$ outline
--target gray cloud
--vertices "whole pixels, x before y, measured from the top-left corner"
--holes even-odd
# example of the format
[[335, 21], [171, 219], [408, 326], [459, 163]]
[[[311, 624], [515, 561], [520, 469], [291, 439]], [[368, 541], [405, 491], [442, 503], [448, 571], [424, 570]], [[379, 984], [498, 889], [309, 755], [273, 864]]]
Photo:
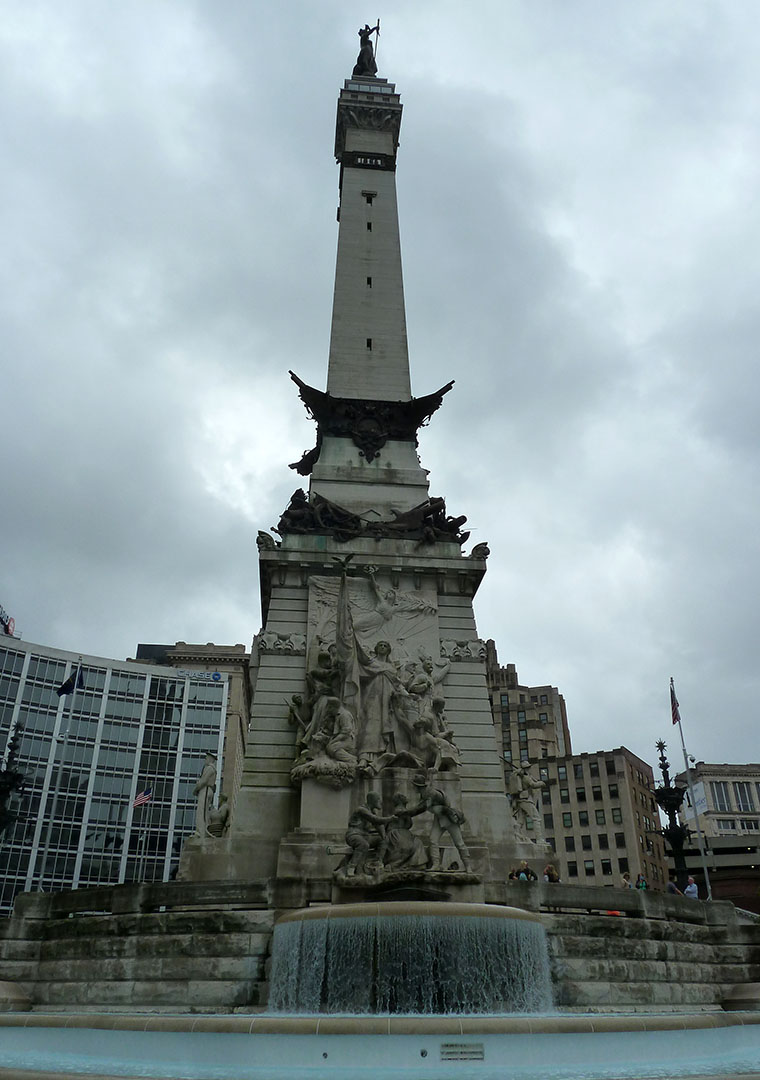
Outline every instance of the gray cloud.
[[[420, 441], [431, 484], [494, 550], [476, 605], [480, 629], [528, 683], [556, 683], [566, 696], [576, 750], [625, 744], [652, 762], [654, 738], [670, 735], [667, 678], [675, 675], [691, 752], [712, 761], [752, 758], [745, 734], [757, 697], [758, 378], [756, 373], [759, 96], [755, 72], [760, 12], [750, 2], [599, 7], [596, 3], [521, 5], [402, 4], [392, 0], [383, 18], [380, 71], [396, 81], [405, 105], [398, 178], [413, 381], [419, 395], [455, 377], [458, 384]], [[336, 236], [337, 170], [331, 156], [336, 93], [354, 62], [357, 18], [337, 5], [164, 2], [108, 9], [80, 0], [64, 7], [39, 0], [7, 12], [0, 33], [0, 113], [5, 149], [0, 181], [5, 259], [0, 260], [4, 421], [2, 603], [31, 641], [108, 655], [131, 655], [137, 640], [249, 641], [259, 622], [254, 532], [274, 523], [298, 481], [286, 466], [311, 444], [312, 428], [285, 373], [290, 367], [317, 386], [325, 379]]]

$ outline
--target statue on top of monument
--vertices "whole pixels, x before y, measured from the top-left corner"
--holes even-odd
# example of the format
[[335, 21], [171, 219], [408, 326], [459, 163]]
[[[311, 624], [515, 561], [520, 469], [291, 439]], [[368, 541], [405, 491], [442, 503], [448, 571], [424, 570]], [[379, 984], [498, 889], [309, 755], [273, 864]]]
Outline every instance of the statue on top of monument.
[[373, 32], [379, 37], [380, 26], [379, 22], [373, 29], [367, 24], [357, 32], [360, 38], [360, 50], [352, 74], [352, 78], [369, 77], [377, 77], [377, 68], [372, 43], [370, 39]]

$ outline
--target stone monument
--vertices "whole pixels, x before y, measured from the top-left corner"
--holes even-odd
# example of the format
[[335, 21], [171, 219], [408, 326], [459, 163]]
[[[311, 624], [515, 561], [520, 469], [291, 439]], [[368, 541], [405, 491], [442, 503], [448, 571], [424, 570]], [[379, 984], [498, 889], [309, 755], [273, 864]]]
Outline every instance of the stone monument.
[[464, 514], [450, 514], [443, 498], [432, 494], [417, 452], [417, 432], [440, 407], [453, 382], [418, 398], [412, 395], [407, 343], [395, 179], [402, 106], [394, 84], [376, 76], [369, 27], [363, 28], [358, 66], [339, 95], [334, 152], [340, 168], [339, 233], [327, 384], [323, 392], [290, 373], [309, 415], [316, 423], [316, 444], [291, 466], [309, 485], [295, 490], [275, 527], [258, 535], [263, 626], [252, 647], [252, 712], [242, 779], [223, 835], [198, 835], [186, 844], [179, 875], [184, 880], [328, 879], [339, 889], [421, 882], [462, 899], [481, 899], [488, 880], [504, 881], [515, 858], [544, 858], [546, 849], [522, 828], [516, 831], [487, 690], [484, 643], [478, 637], [471, 604], [486, 571], [487, 545], [479, 542], [468, 554]]

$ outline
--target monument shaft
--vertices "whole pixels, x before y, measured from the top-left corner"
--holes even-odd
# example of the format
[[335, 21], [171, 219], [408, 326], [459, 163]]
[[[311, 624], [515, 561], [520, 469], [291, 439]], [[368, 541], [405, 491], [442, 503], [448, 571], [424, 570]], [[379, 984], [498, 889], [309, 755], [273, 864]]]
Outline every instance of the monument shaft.
[[252, 648], [252, 711], [243, 771], [234, 802], [228, 836], [188, 842], [180, 875], [186, 878], [298, 878], [332, 880], [338, 892], [424, 879], [460, 899], [479, 899], [489, 878], [505, 880], [508, 859], [544, 851], [516, 844], [486, 680], [485, 646], [477, 634], [471, 603], [485, 572], [486, 544], [462, 554], [464, 517], [449, 516], [443, 499], [432, 497], [417, 452], [417, 429], [436, 411], [452, 383], [420, 399], [411, 395], [395, 183], [396, 156], [402, 108], [392, 83], [370, 76], [346, 80], [338, 102], [335, 151], [340, 167], [340, 220], [327, 391], [310, 388], [292, 373], [306, 407], [317, 422], [317, 445], [291, 468], [310, 478], [309, 494], [296, 490], [276, 529], [280, 541], [259, 533], [263, 625]]

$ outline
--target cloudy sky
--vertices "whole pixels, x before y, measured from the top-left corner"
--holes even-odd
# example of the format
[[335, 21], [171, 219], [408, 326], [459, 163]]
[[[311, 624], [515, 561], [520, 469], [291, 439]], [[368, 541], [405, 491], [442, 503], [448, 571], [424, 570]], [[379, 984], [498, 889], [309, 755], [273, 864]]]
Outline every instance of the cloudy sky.
[[[397, 173], [414, 393], [421, 396], [453, 377], [457, 384], [420, 442], [432, 487], [493, 551], [476, 606], [479, 628], [526, 684], [553, 683], [566, 696], [575, 752], [625, 745], [654, 764], [656, 737], [678, 744], [669, 719], [668, 679], [675, 676], [690, 753], [709, 761], [758, 761], [760, 448], [757, 429], [760, 271], [760, 6], [756, 2], [503, 0], [473, 4], [390, 0], [381, 7], [380, 74], [396, 82], [405, 106]], [[313, 444], [313, 428], [288, 377], [288, 367], [316, 386], [325, 382], [336, 240], [337, 168], [332, 157], [336, 95], [355, 60], [357, 25], [378, 15], [355, 4], [192, 0], [7, 0], [0, 4], [1, 380], [3, 460], [0, 602], [28, 641], [107, 656], [131, 656], [138, 641], [249, 643], [260, 622], [255, 534], [275, 522], [298, 480], [286, 466]]]

